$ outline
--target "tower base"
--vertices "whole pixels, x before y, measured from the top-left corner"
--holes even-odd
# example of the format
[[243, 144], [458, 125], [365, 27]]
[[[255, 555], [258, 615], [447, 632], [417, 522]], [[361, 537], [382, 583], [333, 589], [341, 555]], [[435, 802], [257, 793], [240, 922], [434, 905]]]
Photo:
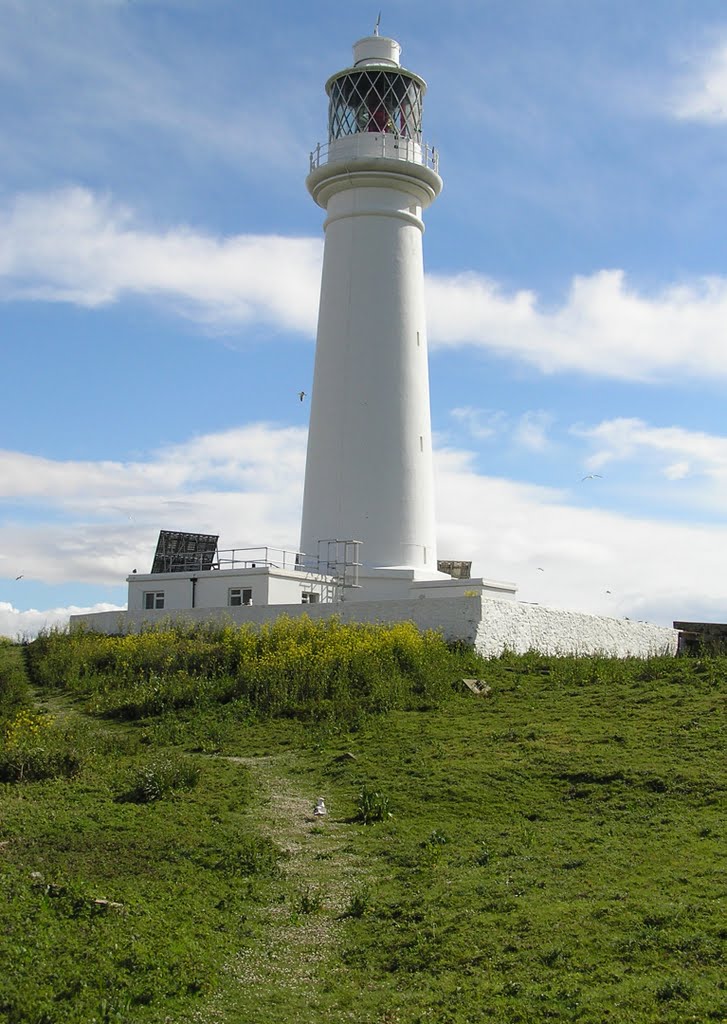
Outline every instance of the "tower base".
[[390, 566], [392, 567], [362, 568], [359, 577], [359, 586], [344, 590], [344, 602], [405, 600], [486, 595], [503, 599], [514, 599], [518, 587], [512, 582], [487, 580], [482, 578], [455, 579], [446, 573], [418, 568]]

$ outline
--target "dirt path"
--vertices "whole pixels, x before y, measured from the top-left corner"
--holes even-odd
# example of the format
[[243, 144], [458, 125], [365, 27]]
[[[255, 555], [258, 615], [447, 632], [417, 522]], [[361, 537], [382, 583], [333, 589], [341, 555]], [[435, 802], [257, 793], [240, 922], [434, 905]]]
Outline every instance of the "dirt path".
[[[318, 793], [301, 793], [299, 782], [292, 780], [287, 772], [289, 757], [285, 756], [227, 759], [247, 767], [260, 794], [255, 811], [255, 828], [273, 840], [288, 856], [280, 863], [290, 892], [285, 901], [260, 908], [258, 920], [262, 937], [226, 965], [227, 975], [239, 983], [242, 1007], [245, 1016], [233, 1018], [251, 1024], [275, 1019], [264, 993], [285, 993], [286, 1006], [299, 999], [308, 1020], [342, 1020], [342, 1015], [331, 1006], [329, 1016], [322, 1005], [314, 1018], [309, 1015], [317, 1001], [318, 986], [331, 982], [341, 968], [338, 957], [345, 920], [343, 916], [353, 896], [365, 888], [368, 868], [356, 855], [354, 847], [356, 827], [336, 818], [335, 811], [317, 819], [312, 813]], [[200, 1022], [229, 1020], [219, 1005], [201, 1012], [195, 1019]]]

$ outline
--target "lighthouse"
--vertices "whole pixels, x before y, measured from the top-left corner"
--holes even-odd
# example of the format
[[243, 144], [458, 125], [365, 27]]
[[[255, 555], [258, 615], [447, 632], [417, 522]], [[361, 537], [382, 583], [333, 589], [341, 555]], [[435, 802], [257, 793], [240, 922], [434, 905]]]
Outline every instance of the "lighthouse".
[[128, 610], [71, 616], [71, 626], [115, 634], [145, 630], [172, 620], [208, 628], [215, 622], [255, 628], [283, 616], [309, 615], [315, 622], [333, 614], [346, 622], [410, 622], [492, 657], [505, 651], [643, 657], [676, 652], [676, 630], [516, 601], [515, 583], [470, 576], [471, 561], [437, 560], [422, 252], [423, 212], [442, 191], [436, 152], [427, 146], [422, 135], [423, 79], [400, 66], [400, 44], [376, 33], [355, 43], [353, 65], [333, 75], [325, 85], [329, 99], [328, 139], [311, 153], [307, 187], [314, 200], [326, 211], [324, 256], [304, 496], [301, 549], [295, 553], [268, 547], [218, 549], [218, 535], [161, 530], [150, 572], [128, 574]]
[[437, 569], [433, 469], [423, 271], [423, 212], [442, 191], [437, 152], [426, 144], [422, 132], [422, 108], [426, 85], [420, 76], [400, 66], [400, 43], [375, 34], [353, 44], [353, 65], [332, 75], [325, 85], [329, 99], [328, 138], [312, 152], [306, 185], [314, 201], [326, 211], [324, 253], [302, 516], [301, 549], [310, 563], [320, 558], [321, 546], [334, 540], [359, 540], [362, 579], [405, 582], [446, 579]]

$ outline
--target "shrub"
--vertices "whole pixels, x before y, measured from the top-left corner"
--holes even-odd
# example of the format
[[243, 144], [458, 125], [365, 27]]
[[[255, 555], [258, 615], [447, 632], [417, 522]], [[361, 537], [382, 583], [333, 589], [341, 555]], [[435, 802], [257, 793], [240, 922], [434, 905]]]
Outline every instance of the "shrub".
[[18, 712], [5, 726], [3, 731], [4, 745], [0, 757], [0, 779], [9, 782], [37, 781], [52, 778], [73, 777], [81, 770], [85, 758], [82, 752], [71, 747], [64, 732], [54, 728], [54, 721], [50, 716], [34, 713], [26, 708]]
[[320, 891], [310, 886], [304, 886], [296, 896], [294, 902], [294, 912], [303, 915], [315, 914], [322, 910], [324, 901], [323, 896]]
[[355, 729], [364, 717], [398, 708], [435, 706], [451, 693], [453, 680], [460, 674], [463, 654], [450, 651], [440, 634], [420, 631], [410, 622], [390, 625], [343, 624], [336, 618], [316, 621], [283, 617], [259, 627], [208, 626], [194, 629], [178, 624], [136, 634], [112, 637], [84, 631], [49, 631], [30, 645], [28, 660], [35, 683], [47, 686], [63, 684], [89, 695], [93, 711], [131, 720], [187, 707], [201, 708], [212, 703], [243, 701], [254, 714], [266, 717], [297, 717], [307, 721], [343, 723]]
[[251, 835], [239, 836], [215, 865], [217, 869], [233, 876], [248, 877], [254, 875], [273, 877], [278, 873], [278, 862], [282, 856], [282, 852], [269, 837]]
[[200, 775], [199, 768], [188, 759], [174, 756], [159, 756], [137, 767], [133, 773], [130, 790], [121, 798], [127, 801], [138, 803], [150, 803], [183, 790], [190, 790], [197, 785]]
[[30, 701], [30, 691], [23, 663], [22, 648], [0, 637], [0, 723], [10, 718], [21, 708], [28, 705]]

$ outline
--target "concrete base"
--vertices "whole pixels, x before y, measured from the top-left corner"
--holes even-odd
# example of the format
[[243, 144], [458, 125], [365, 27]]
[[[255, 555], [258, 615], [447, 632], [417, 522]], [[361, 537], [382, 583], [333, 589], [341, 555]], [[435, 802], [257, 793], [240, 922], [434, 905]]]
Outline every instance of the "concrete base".
[[411, 599], [432, 598], [436, 599], [487, 594], [498, 598], [514, 598], [517, 591], [516, 585], [511, 582], [487, 580], [480, 578], [456, 579], [445, 573], [405, 567], [367, 568], [360, 573], [359, 587], [346, 589], [344, 596], [345, 602], [398, 601]]
[[531, 650], [550, 655], [603, 655], [613, 657], [675, 655], [679, 631], [646, 623], [585, 614], [490, 597], [483, 594], [461, 596], [387, 601], [357, 601], [332, 604], [256, 606], [212, 609], [192, 609], [172, 613], [161, 611], [111, 612], [71, 616], [71, 629], [82, 627], [109, 634], [126, 634], [173, 621], [191, 625], [208, 623], [259, 624], [284, 616], [295, 617], [306, 615], [315, 620], [335, 615], [345, 622], [387, 623], [410, 620], [420, 628], [441, 631], [447, 640], [462, 642], [473, 646], [486, 657], [494, 657], [507, 650], [522, 654]]

